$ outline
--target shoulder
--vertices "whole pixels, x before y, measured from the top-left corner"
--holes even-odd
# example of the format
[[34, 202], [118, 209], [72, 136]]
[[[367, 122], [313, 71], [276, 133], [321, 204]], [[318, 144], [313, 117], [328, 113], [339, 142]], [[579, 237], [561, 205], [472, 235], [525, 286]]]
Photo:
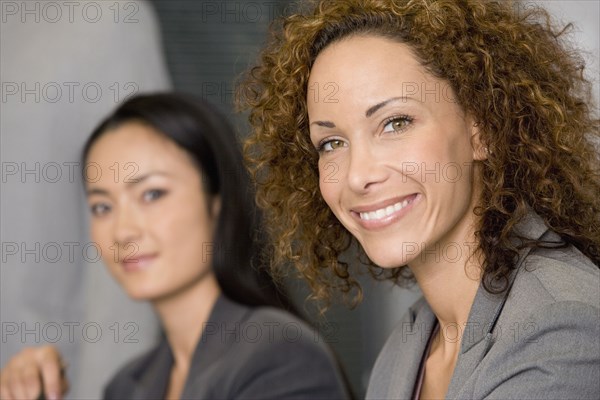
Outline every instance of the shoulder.
[[[572, 246], [563, 248], [547, 249], [535, 249], [525, 259], [514, 281], [498, 323], [510, 330], [521, 330], [529, 326], [532, 335], [552, 334], [553, 340], [539, 341], [546, 346], [561, 346], [560, 339], [572, 342], [573, 334], [584, 335], [591, 333], [597, 335], [595, 340], [579, 343], [578, 348], [589, 348], [596, 353], [600, 351], [592, 346], [598, 346], [600, 307], [600, 269]], [[519, 340], [512, 345], [523, 345]]]
[[512, 322], [516, 323], [533, 322], [544, 325], [563, 324], [566, 319], [577, 318], [576, 326], [588, 329], [589, 322], [597, 322], [597, 318], [589, 320], [590, 316], [600, 311], [600, 269], [573, 247], [564, 248], [548, 249], [537, 249], [533, 251], [525, 258], [508, 295], [505, 307], [499, 320], [505, 325]]
[[571, 301], [598, 306], [600, 298], [600, 268], [574, 246], [564, 241], [556, 232], [552, 231], [541, 217], [531, 210], [523, 219], [516, 228], [518, 233], [529, 240], [534, 240], [540, 246], [522, 250], [518, 266], [518, 270], [509, 299], [521, 299], [528, 296], [532, 306], [541, 306], [556, 302]]
[[515, 279], [493, 333], [489, 350], [480, 366], [478, 377], [480, 392], [474, 396], [496, 398], [520, 396], [534, 398], [588, 398], [596, 396], [600, 387], [600, 276], [598, 267], [571, 246], [560, 249], [536, 249], [527, 256]]
[[232, 391], [236, 398], [250, 398], [254, 397], [269, 398], [346, 398], [347, 394], [337, 362], [324, 340], [306, 323], [284, 311], [268, 307], [260, 307], [252, 309], [239, 324], [239, 338], [228, 352], [228, 357], [235, 357], [236, 363], [232, 365], [237, 379], [233, 384]]
[[301, 348], [302, 352], [295, 357], [310, 359], [314, 356], [329, 356], [329, 350], [317, 332], [306, 323], [285, 311], [267, 307], [259, 307], [251, 310], [240, 323], [240, 340], [237, 346], [246, 349], [247, 356], [252, 357], [260, 355], [267, 351], [278, 351], [264, 361], [269, 362], [275, 362], [277, 358], [283, 357], [290, 352], [297, 353]]
[[572, 301], [598, 306], [600, 302], [600, 268], [571, 245], [565, 248], [547, 249], [535, 249], [524, 259], [522, 267], [517, 276], [515, 283], [516, 294], [525, 295], [527, 291], [530, 297], [534, 297], [545, 303]]
[[313, 351], [328, 353], [328, 349], [323, 340], [313, 328], [299, 318], [286, 311], [272, 307], [263, 306], [257, 307], [252, 307], [228, 301], [229, 316], [223, 321], [218, 322], [218, 328], [220, 335], [228, 335], [232, 337], [233, 348], [249, 355], [272, 349], [278, 346], [284, 348], [305, 347]]
[[335, 363], [334, 358], [324, 339], [312, 328], [305, 322], [285, 311], [269, 307], [253, 308], [244, 320], [240, 321], [240, 328], [242, 332], [242, 339], [238, 344], [238, 350], [243, 351], [248, 358], [255, 359], [252, 365], [263, 365], [287, 363], [295, 363], [300, 367], [309, 369], [319, 365], [324, 367]]

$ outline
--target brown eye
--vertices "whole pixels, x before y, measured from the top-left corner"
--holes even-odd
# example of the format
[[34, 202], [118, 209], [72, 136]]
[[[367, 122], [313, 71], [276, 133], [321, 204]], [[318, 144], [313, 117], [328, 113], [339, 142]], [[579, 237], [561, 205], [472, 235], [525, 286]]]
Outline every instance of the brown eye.
[[405, 116], [400, 117], [396, 117], [388, 120], [384, 127], [384, 132], [401, 132], [405, 130], [409, 126], [412, 121], [412, 118]]
[[323, 143], [320, 147], [319, 152], [330, 152], [345, 146], [345, 142], [343, 140], [337, 139], [333, 139]]
[[330, 143], [331, 148], [334, 149], [341, 147], [343, 147], [343, 142], [340, 140], [332, 140]]

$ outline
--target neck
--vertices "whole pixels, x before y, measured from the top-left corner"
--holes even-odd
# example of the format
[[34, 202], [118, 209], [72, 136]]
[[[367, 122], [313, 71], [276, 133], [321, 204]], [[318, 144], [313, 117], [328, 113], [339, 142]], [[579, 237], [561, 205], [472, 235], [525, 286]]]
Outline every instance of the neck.
[[420, 257], [409, 265], [428, 303], [436, 316], [440, 326], [439, 332], [440, 346], [452, 352], [458, 351], [471, 308], [481, 280], [482, 265], [476, 254], [470, 257], [475, 250], [474, 215], [457, 225], [450, 236], [436, 243], [434, 248], [424, 249]]
[[218, 284], [214, 275], [210, 274], [194, 284], [194, 285], [168, 297], [155, 300], [153, 305], [160, 318], [175, 360], [174, 369], [184, 373], [188, 371], [196, 348], [204, 327], [221, 292]]

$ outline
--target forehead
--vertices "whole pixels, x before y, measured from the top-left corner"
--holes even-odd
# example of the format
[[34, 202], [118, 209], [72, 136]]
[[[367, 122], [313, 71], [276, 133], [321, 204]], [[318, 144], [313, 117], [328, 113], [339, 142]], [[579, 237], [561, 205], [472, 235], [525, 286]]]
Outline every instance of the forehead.
[[422, 91], [433, 91], [442, 83], [426, 71], [408, 45], [384, 37], [372, 35], [357, 35], [345, 38], [333, 43], [327, 47], [317, 56], [309, 77], [309, 83], [307, 99], [309, 103], [328, 103], [325, 98], [327, 90], [331, 93], [335, 88], [335, 94], [330, 97], [331, 103], [337, 103], [348, 98], [361, 99], [367, 101], [374, 101], [384, 96], [420, 96]]
[[180, 148], [172, 141], [151, 127], [138, 122], [127, 122], [110, 131], [104, 133], [91, 148], [86, 162], [89, 169], [99, 170], [101, 174], [97, 180], [101, 184], [110, 180], [120, 184], [123, 179], [114, 178], [132, 177], [151, 171], [159, 170], [175, 175], [190, 176], [197, 172], [195, 167], [187, 152]]

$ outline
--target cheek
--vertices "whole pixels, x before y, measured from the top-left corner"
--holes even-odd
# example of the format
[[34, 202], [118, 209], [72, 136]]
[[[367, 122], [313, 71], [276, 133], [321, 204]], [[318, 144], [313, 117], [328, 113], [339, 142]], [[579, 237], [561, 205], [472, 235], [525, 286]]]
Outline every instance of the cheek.
[[115, 262], [113, 256], [115, 248], [115, 244], [112, 239], [110, 221], [105, 220], [103, 221], [92, 221], [90, 228], [90, 237], [94, 245], [100, 249], [102, 259], [106, 265], [110, 265]]
[[[322, 160], [319, 161], [319, 181], [320, 185], [326, 184], [335, 184], [340, 182], [341, 175], [343, 166], [342, 162], [343, 158], [338, 155], [338, 157], [328, 157], [328, 161]], [[336, 156], [336, 154], [333, 155]]]
[[336, 183], [330, 182], [324, 182], [321, 178], [320, 185], [321, 194], [330, 211], [331, 211], [338, 221], [347, 228], [348, 228], [347, 224], [344, 218], [341, 205], [343, 195], [342, 193], [341, 182]]
[[473, 152], [471, 142], [471, 135], [465, 124], [455, 124], [452, 132], [449, 132], [444, 143], [447, 157], [449, 161], [458, 163], [469, 162], [473, 160]]
[[187, 201], [183, 199], [175, 204], [170, 205], [160, 217], [160, 221], [152, 229], [155, 234], [161, 238], [162, 245], [166, 245], [168, 249], [181, 249], [181, 252], [176, 252], [178, 257], [193, 257], [195, 260], [198, 255], [202, 253], [202, 249], [212, 244], [212, 226], [211, 221], [205, 209], [205, 205], [188, 198]]
[[330, 163], [323, 164], [319, 163], [319, 186], [321, 194], [324, 200], [328, 205], [331, 208], [338, 193], [339, 177], [335, 177], [335, 173], [338, 172], [339, 168], [334, 168], [336, 164]]
[[169, 262], [173, 265], [177, 265], [184, 276], [192, 276], [203, 272], [211, 265], [212, 259], [217, 251], [226, 251], [227, 249], [218, 249], [214, 244], [211, 228], [209, 221], [199, 215], [190, 215], [187, 219], [176, 222], [174, 219], [174, 224], [170, 229], [170, 234], [162, 244], [169, 255]]
[[465, 149], [464, 143], [460, 140], [452, 140], [446, 137], [428, 140], [411, 147], [410, 152], [404, 152], [405, 156], [402, 163], [404, 172], [406, 176], [419, 182], [424, 185], [432, 185], [436, 186], [448, 184], [458, 184], [468, 177], [469, 167], [469, 160], [468, 153]]

